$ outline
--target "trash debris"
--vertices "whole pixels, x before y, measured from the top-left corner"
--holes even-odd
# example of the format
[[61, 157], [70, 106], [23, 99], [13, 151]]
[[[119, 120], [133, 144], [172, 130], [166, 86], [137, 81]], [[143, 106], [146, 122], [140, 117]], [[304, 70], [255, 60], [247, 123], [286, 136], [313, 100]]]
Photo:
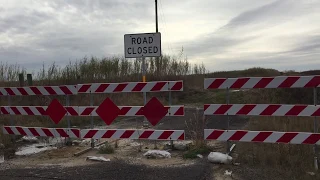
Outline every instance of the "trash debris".
[[24, 136], [21, 138], [23, 142], [25, 142], [36, 143], [40, 141], [35, 137]]
[[197, 154], [197, 157], [202, 158], [203, 158], [203, 155], [199, 154]]
[[232, 176], [232, 171], [225, 170], [225, 171], [224, 175], [231, 176]]
[[98, 161], [103, 162], [108, 162], [112, 160], [108, 159], [107, 159], [101, 156], [100, 157], [94, 156], [88, 156], [87, 155], [86, 160]]
[[210, 154], [208, 156], [208, 161], [213, 163], [217, 163], [228, 164], [232, 162], [232, 157], [226, 154], [225, 154], [218, 152], [210, 152]]
[[[175, 148], [173, 149], [179, 150], [183, 150], [181, 151], [186, 150], [190, 147], [190, 146], [192, 143], [192, 141], [177, 141], [179, 142], [174, 142], [173, 147]], [[170, 143], [166, 143], [165, 145], [165, 149], [171, 149], [171, 145]]]
[[227, 154], [227, 155], [231, 154], [234, 149], [236, 145], [237, 144], [233, 144], [230, 148], [228, 153]]
[[146, 156], [148, 158], [171, 158], [171, 154], [169, 152], [161, 150], [148, 150], [145, 154], [144, 152], [144, 156]]

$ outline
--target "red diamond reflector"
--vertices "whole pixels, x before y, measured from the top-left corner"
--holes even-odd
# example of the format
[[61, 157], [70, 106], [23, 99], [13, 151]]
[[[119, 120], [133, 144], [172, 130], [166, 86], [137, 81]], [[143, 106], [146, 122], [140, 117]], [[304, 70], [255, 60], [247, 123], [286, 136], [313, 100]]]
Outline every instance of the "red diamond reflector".
[[168, 109], [164, 107], [161, 103], [156, 97], [152, 97], [150, 101], [144, 106], [143, 111], [144, 116], [147, 118], [150, 123], [154, 126], [167, 114], [168, 110]]
[[60, 122], [67, 112], [67, 111], [60, 103], [57, 99], [54, 99], [47, 108], [46, 110], [46, 114], [50, 117], [55, 124], [58, 124]]
[[120, 109], [108, 98], [106, 98], [100, 105], [96, 110], [96, 112], [107, 125], [109, 125], [116, 119], [120, 112]]

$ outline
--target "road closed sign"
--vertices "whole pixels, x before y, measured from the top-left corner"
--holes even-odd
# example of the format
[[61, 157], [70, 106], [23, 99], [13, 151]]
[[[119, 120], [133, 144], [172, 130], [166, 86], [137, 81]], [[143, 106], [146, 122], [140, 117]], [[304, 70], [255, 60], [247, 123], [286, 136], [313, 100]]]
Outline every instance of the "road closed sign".
[[131, 58], [152, 57], [157, 57], [161, 56], [161, 34], [159, 33], [144, 33], [140, 34], [125, 34], [124, 37], [124, 41], [125, 49], [124, 47], [125, 53], [125, 58]]

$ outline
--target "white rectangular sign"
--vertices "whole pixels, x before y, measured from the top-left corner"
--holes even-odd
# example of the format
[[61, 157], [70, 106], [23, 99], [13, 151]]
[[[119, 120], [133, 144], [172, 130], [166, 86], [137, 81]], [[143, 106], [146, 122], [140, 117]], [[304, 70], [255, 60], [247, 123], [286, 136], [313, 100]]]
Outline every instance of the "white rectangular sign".
[[139, 34], [125, 34], [124, 37], [124, 42], [125, 48], [124, 46], [125, 54], [125, 58], [131, 58], [152, 57], [157, 57], [161, 56], [161, 34], [159, 33], [143, 33]]

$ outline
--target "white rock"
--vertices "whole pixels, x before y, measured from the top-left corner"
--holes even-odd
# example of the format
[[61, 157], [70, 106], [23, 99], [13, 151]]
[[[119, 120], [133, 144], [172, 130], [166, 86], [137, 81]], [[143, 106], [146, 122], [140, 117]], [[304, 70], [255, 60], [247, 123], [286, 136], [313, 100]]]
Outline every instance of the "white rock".
[[210, 152], [210, 154], [208, 156], [208, 161], [213, 163], [217, 163], [228, 164], [232, 162], [232, 157], [228, 155], [218, 152]]
[[100, 157], [94, 156], [88, 156], [87, 155], [86, 160], [90, 159], [89, 160], [95, 161], [108, 162], [112, 160], [108, 159], [107, 159], [101, 156]]
[[144, 156], [158, 158], [156, 157], [161, 158], [171, 158], [171, 154], [169, 152], [161, 150], [148, 150], [145, 154], [144, 152]]
[[202, 158], [203, 158], [203, 155], [199, 154], [197, 154], [197, 157]]

